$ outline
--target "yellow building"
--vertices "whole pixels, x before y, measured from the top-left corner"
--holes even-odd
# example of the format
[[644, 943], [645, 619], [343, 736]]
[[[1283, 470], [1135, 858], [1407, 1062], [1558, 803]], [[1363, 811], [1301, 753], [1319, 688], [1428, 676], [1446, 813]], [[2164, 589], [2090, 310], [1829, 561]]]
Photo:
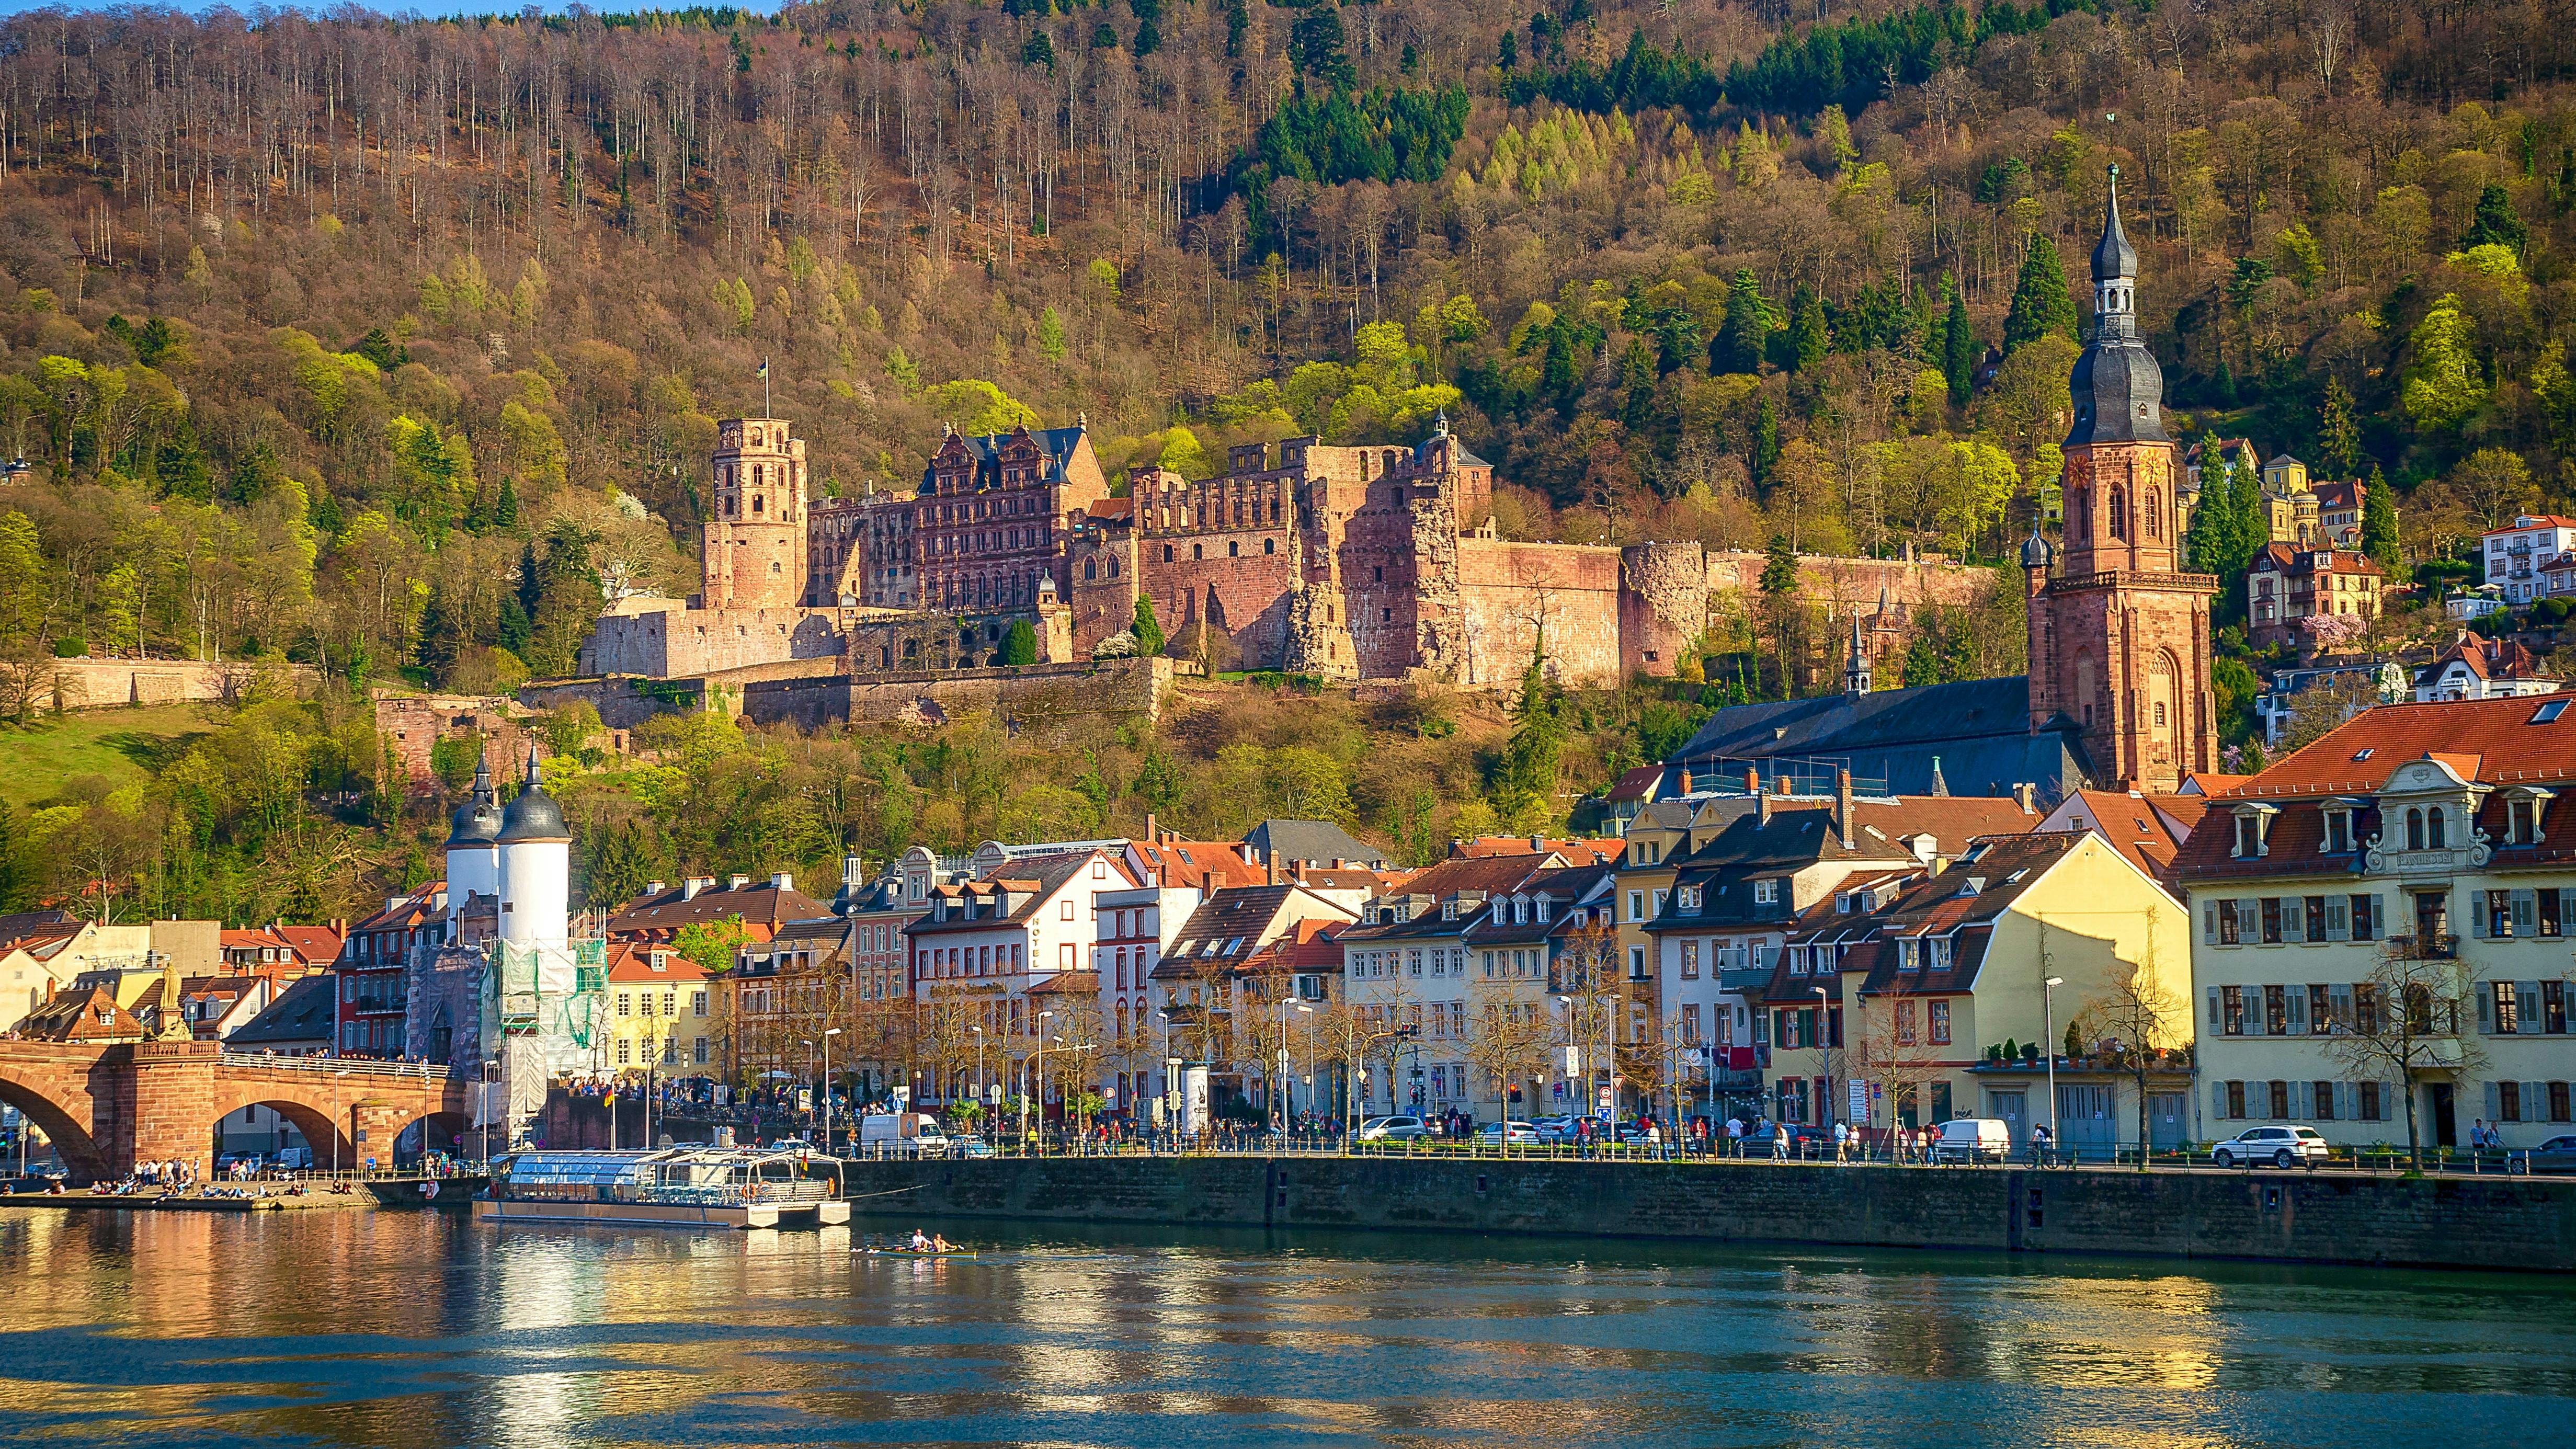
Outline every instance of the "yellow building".
[[[1840, 1064], [1836, 1116], [1848, 1116], [1850, 1080], [1862, 1082], [1871, 1128], [1926, 1125], [1966, 1115], [2004, 1119], [2019, 1145], [2031, 1127], [2054, 1122], [2058, 1142], [2091, 1158], [2138, 1143], [2140, 1093], [2132, 1062], [2145, 1058], [2150, 1141], [2165, 1147], [2192, 1138], [2189, 1050], [2193, 1041], [2188, 919], [2174, 896], [2100, 836], [2088, 831], [1991, 838], [1940, 872], [1904, 890], [1829, 946], [1791, 951], [1770, 997], [1787, 1004], [1808, 997], [1824, 971], [1857, 978], [1857, 1025], [1841, 1054], [1773, 1050], [1774, 1099], [1785, 1104], [1813, 1099], [1809, 1073]], [[2051, 1052], [2056, 1054], [2054, 1113], [2047, 1098]]]
[[606, 976], [606, 1060], [616, 1074], [642, 1073], [648, 1066], [661, 1073], [691, 1073], [706, 1069], [716, 1017], [708, 973], [664, 946], [619, 944], [610, 945]]

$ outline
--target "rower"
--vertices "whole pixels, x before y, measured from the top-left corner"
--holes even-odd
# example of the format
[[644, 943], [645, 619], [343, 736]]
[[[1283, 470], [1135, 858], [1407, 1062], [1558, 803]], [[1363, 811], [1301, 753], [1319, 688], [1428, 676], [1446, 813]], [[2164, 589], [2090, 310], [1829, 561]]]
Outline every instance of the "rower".
[[915, 1252], [921, 1252], [929, 1250], [930, 1242], [917, 1227], [911, 1238], [910, 1245], [911, 1250]]

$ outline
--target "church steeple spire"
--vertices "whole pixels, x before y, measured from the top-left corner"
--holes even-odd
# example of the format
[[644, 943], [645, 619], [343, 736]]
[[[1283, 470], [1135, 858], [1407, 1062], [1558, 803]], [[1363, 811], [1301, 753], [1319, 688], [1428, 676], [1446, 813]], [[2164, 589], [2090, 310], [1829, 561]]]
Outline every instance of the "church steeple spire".
[[1861, 616], [1856, 608], [1851, 615], [1849, 652], [1844, 679], [1846, 694], [1853, 697], [1864, 696], [1873, 690], [1872, 666], [1864, 640]]
[[2138, 259], [2121, 223], [2117, 199], [2118, 165], [2108, 167], [2108, 197], [2103, 234], [2092, 255], [2097, 338], [2122, 338], [2135, 336], [2134, 288]]

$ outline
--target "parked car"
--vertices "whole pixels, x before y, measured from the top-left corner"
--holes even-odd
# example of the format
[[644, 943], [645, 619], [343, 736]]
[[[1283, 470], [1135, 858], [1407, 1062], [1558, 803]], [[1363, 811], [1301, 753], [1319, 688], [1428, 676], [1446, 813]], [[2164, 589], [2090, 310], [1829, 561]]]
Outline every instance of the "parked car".
[[1963, 1118], [1941, 1123], [1931, 1150], [1931, 1161], [1935, 1163], [1958, 1162], [2004, 1162], [2011, 1154], [2011, 1136], [2008, 1124], [2001, 1119], [1985, 1118]]
[[1429, 1129], [1420, 1117], [1406, 1115], [1375, 1117], [1363, 1122], [1357, 1138], [1362, 1142], [1407, 1141], [1429, 1135]]
[[2328, 1144], [2314, 1127], [2303, 1125], [2248, 1127], [2232, 1139], [2216, 1144], [2211, 1153], [2212, 1161], [2221, 1168], [2233, 1167], [2241, 1162], [2249, 1164], [2267, 1162], [2277, 1168], [2285, 1169], [2308, 1162], [2325, 1160], [2329, 1154]]
[[2509, 1170], [2518, 1173], [2559, 1173], [2576, 1172], [2576, 1135], [2561, 1135], [2544, 1141], [2536, 1147], [2511, 1153], [2508, 1157]]
[[1479, 1143], [1536, 1145], [1546, 1141], [1532, 1123], [1521, 1121], [1487, 1123], [1476, 1130], [1475, 1137]]
[[1559, 1115], [1536, 1119], [1529, 1124], [1539, 1135], [1541, 1141], [1552, 1144], [1571, 1143], [1576, 1139], [1577, 1119], [1570, 1115]]
[[988, 1158], [996, 1156], [996, 1149], [978, 1134], [966, 1133], [951, 1137], [949, 1150], [954, 1156], [973, 1159]]
[[273, 1165], [281, 1170], [300, 1171], [310, 1171], [313, 1167], [311, 1147], [288, 1147], [279, 1149], [274, 1155]]
[[1831, 1155], [1830, 1138], [1810, 1125], [1767, 1122], [1758, 1125], [1742, 1135], [1740, 1153], [1747, 1157], [1768, 1157], [1774, 1155], [1774, 1138], [1783, 1135], [1787, 1137], [1787, 1155], [1796, 1159]]

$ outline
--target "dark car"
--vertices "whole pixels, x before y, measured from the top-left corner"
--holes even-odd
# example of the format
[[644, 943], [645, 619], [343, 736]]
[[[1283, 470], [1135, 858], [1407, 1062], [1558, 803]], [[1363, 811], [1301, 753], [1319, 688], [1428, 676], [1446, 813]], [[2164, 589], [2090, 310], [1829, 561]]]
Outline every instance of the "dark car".
[[2562, 1135], [2546, 1140], [2534, 1148], [2513, 1152], [2508, 1155], [2509, 1170], [2516, 1173], [2576, 1173], [2576, 1135]]
[[1792, 1158], [1831, 1157], [1832, 1153], [1830, 1138], [1815, 1127], [1802, 1124], [1767, 1123], [1746, 1133], [1742, 1139], [1741, 1154], [1746, 1157], [1769, 1157], [1775, 1155], [1774, 1136], [1784, 1134], [1787, 1138], [1786, 1154]]

